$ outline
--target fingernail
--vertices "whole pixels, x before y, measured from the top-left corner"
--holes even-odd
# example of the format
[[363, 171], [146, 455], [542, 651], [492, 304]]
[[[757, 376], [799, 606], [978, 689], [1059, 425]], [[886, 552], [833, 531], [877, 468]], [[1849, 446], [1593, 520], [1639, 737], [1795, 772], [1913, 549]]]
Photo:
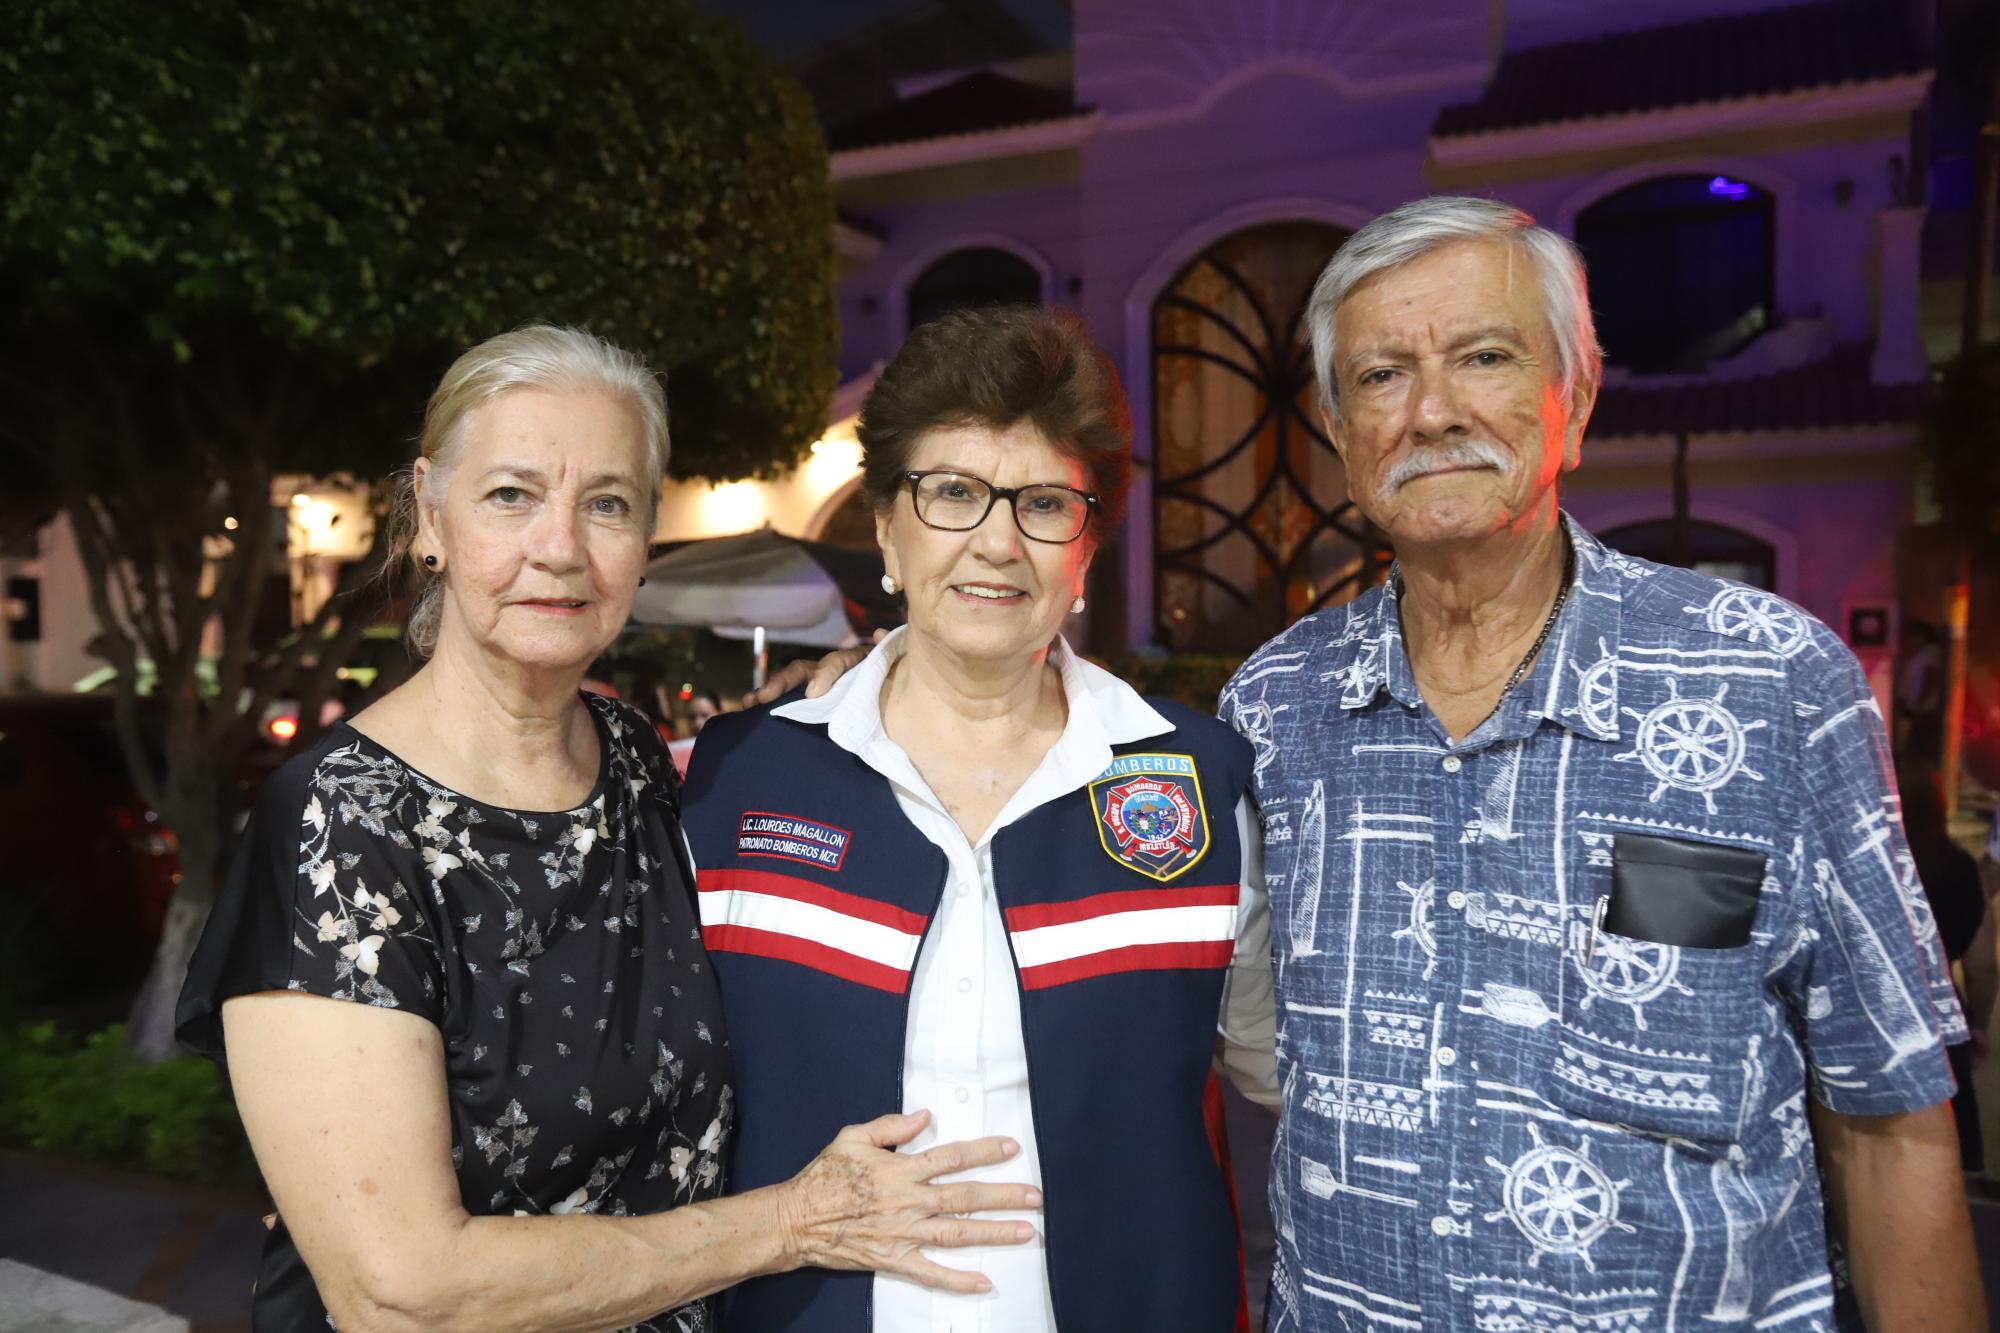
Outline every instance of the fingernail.
[[1031, 1189], [1026, 1196], [1027, 1207], [1038, 1208], [1043, 1205], [1044, 1199], [1042, 1192], [1036, 1189]]
[[975, 1288], [978, 1292], [985, 1293], [992, 1291], [992, 1283], [983, 1277], [980, 1277], [975, 1284]]
[[1003, 1141], [1002, 1148], [1003, 1156], [1007, 1157], [1011, 1157], [1019, 1153], [1020, 1147], [1018, 1143], [1010, 1139]]
[[1033, 1239], [1036, 1233], [1033, 1227], [1025, 1222], [1016, 1226], [1015, 1233], [1018, 1240], [1025, 1242]]

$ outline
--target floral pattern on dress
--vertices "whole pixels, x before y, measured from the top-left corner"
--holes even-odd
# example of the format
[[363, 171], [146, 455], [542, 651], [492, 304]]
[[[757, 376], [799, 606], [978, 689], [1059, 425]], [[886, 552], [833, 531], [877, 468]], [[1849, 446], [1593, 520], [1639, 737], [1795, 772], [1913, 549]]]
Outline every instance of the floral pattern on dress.
[[[433, 781], [364, 734], [342, 724], [274, 776], [223, 896], [242, 895], [234, 927], [238, 941], [289, 938], [288, 958], [267, 959], [231, 948], [221, 975], [200, 980], [211, 1000], [275, 986], [415, 1013], [435, 1023], [445, 1038], [447, 1087], [453, 1122], [452, 1158], [466, 1209], [477, 1215], [647, 1214], [719, 1195], [733, 1116], [732, 1066], [716, 988], [702, 950], [692, 885], [679, 852], [678, 779], [652, 727], [622, 703], [584, 695], [601, 742], [601, 775], [585, 801], [564, 812], [517, 811], [484, 804]], [[643, 1330], [708, 1333], [714, 1316], [698, 1301], [635, 1326]]]

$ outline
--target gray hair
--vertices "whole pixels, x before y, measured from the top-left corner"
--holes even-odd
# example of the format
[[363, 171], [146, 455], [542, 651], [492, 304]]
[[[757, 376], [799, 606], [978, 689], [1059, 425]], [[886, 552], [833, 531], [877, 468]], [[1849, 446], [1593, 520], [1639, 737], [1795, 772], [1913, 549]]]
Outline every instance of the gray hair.
[[422, 583], [406, 627], [406, 642], [424, 657], [434, 650], [442, 612], [443, 578], [420, 565], [415, 545], [420, 505], [433, 508], [442, 503], [473, 412], [504, 393], [530, 388], [564, 391], [599, 391], [628, 402], [640, 418], [647, 446], [646, 482], [656, 507], [646, 515], [649, 536], [657, 510], [657, 499], [669, 456], [667, 404], [660, 379], [639, 356], [580, 329], [548, 325], [531, 325], [488, 339], [461, 354], [441, 378], [427, 405], [419, 453], [430, 465], [420, 488], [414, 466], [398, 474], [390, 518], [392, 538], [381, 576], [392, 580], [406, 568], [415, 568]]
[[1342, 419], [1333, 364], [1336, 321], [1339, 308], [1363, 281], [1457, 241], [1496, 239], [1525, 247], [1538, 273], [1547, 319], [1553, 332], [1565, 399], [1569, 399], [1579, 379], [1595, 385], [1601, 374], [1602, 354], [1595, 332], [1582, 256], [1570, 239], [1536, 224], [1531, 214], [1499, 201], [1457, 196], [1436, 196], [1408, 202], [1368, 222], [1342, 244], [1316, 281], [1307, 309], [1320, 404], [1334, 423]]

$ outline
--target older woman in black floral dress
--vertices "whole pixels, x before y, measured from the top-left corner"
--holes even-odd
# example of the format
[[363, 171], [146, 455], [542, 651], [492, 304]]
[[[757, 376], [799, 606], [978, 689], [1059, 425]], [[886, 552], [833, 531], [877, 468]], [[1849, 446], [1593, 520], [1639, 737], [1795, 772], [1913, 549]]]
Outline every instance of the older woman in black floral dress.
[[632, 356], [575, 330], [536, 327], [492, 339], [457, 361], [432, 397], [399, 552], [424, 576], [410, 637], [431, 659], [409, 682], [329, 733], [269, 781], [192, 967], [180, 1014], [182, 1040], [226, 1060], [242, 1116], [281, 1218], [267, 1241], [253, 1312], [257, 1329], [438, 1329], [709, 1328], [705, 1297], [745, 1277], [808, 1264], [897, 1272], [963, 1291], [985, 1279], [930, 1263], [920, 1248], [1026, 1240], [1028, 1226], [946, 1215], [1034, 1205], [1024, 1187], [927, 1182], [1017, 1151], [999, 1138], [898, 1155], [925, 1123], [921, 1113], [852, 1126], [789, 1183], [720, 1199], [732, 1100], [728, 1038], [694, 909], [674, 771], [655, 732], [635, 710], [578, 691], [584, 669], [623, 627], [644, 564], [668, 442], [659, 382]]

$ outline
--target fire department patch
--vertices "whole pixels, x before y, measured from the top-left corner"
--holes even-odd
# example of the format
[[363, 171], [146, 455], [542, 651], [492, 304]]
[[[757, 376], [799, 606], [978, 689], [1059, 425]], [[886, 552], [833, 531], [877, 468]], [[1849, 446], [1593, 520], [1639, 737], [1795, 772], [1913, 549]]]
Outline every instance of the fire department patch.
[[1182, 754], [1134, 754], [1120, 756], [1088, 787], [1102, 845], [1111, 858], [1163, 883], [1188, 870], [1202, 859], [1209, 847], [1209, 829], [1193, 758]]

